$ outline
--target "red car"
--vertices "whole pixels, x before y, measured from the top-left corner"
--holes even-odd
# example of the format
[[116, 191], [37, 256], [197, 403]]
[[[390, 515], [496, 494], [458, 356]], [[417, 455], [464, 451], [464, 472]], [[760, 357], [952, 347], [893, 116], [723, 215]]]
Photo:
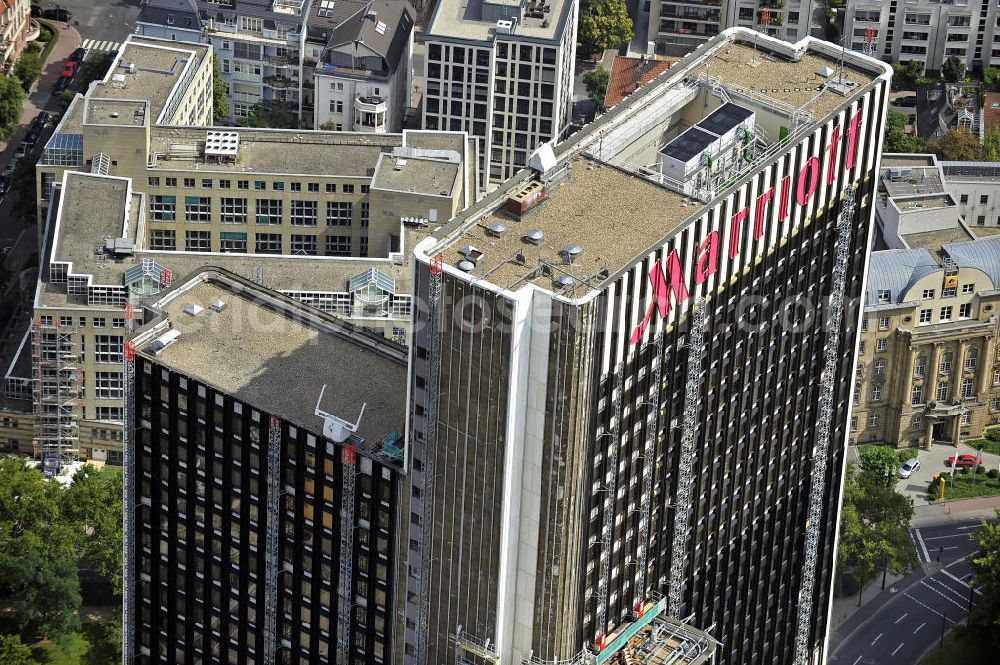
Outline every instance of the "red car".
[[[976, 456], [968, 454], [960, 454], [957, 458], [953, 457], [948, 458], [947, 463], [948, 466], [965, 467], [973, 467], [977, 465], [977, 460]], [[980, 460], [979, 465], [983, 464]]]
[[78, 62], [74, 61], [70, 61], [66, 63], [66, 64], [62, 72], [62, 76], [68, 78], [72, 78], [74, 75], [78, 66]]

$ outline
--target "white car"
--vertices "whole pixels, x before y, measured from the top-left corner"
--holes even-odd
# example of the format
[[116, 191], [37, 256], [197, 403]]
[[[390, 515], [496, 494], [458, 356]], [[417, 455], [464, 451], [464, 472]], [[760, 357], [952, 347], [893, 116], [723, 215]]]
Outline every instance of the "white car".
[[904, 463], [899, 470], [899, 474], [901, 478], [909, 478], [911, 474], [920, 468], [920, 462], [915, 458], [913, 458]]

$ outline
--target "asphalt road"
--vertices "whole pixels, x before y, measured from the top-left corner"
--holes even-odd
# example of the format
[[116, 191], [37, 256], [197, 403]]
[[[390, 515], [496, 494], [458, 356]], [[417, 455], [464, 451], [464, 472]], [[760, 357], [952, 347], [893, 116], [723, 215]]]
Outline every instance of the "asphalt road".
[[37, 4], [44, 10], [58, 6], [69, 10], [73, 16], [70, 22], [79, 32], [83, 40], [91, 39], [99, 41], [122, 42], [135, 28], [135, 20], [139, 12], [139, 0], [101, 0], [96, 3], [92, 0], [60, 0], [56, 2], [45, 0], [33, 0], [33, 4]]
[[869, 618], [859, 625], [838, 647], [828, 661], [830, 665], [912, 665], [919, 662], [923, 654], [940, 640], [943, 628], [949, 630], [964, 619], [969, 604], [972, 569], [968, 559], [977, 549], [972, 533], [979, 525], [978, 520], [914, 528], [910, 533], [924, 570], [897, 583], [897, 592]]

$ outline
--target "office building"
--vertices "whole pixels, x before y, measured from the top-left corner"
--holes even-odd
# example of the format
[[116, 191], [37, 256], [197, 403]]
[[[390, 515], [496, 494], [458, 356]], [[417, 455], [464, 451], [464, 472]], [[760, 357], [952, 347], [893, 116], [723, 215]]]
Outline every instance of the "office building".
[[134, 436], [127, 439], [126, 500], [125, 663], [388, 663], [394, 632], [398, 522], [406, 512], [405, 496], [399, 491], [404, 447], [406, 357], [404, 348], [225, 271], [206, 267], [159, 297], [147, 310], [147, 319], [126, 351], [126, 371], [135, 378], [125, 402]]
[[875, 55], [889, 62], [896, 63], [918, 60], [928, 71], [938, 71], [949, 57], [956, 56], [970, 69], [1000, 64], [1000, 14], [997, 3], [990, 0], [962, 0], [951, 2], [936, 0], [891, 0], [884, 2], [869, 0], [847, 0], [844, 33], [850, 41], [848, 47], [859, 51], [863, 49], [866, 31], [871, 27], [875, 29]]
[[737, 26], [763, 30], [761, 10], [766, 8], [770, 13], [770, 23], [766, 33], [784, 40], [794, 42], [810, 34], [810, 24], [814, 7], [812, 0], [690, 0], [653, 0], [650, 6], [648, 25], [648, 41], [653, 44], [656, 53], [668, 55], [683, 55], [690, 52], [727, 28]]
[[[416, 313], [411, 358], [409, 443], [413, 458], [404, 663], [579, 661], [595, 650], [598, 664], [622, 654], [620, 637], [649, 617], [683, 619], [719, 642], [714, 662], [740, 665], [824, 662], [860, 311], [849, 306], [861, 296], [891, 68], [849, 51], [832, 44], [810, 38], [791, 44], [735, 27], [718, 36], [564, 143], [534, 152], [526, 169], [416, 246], [415, 294], [428, 304]], [[800, 304], [821, 307], [828, 325], [807, 325]]]
[[878, 242], [870, 260], [851, 423], [852, 440], [857, 443], [879, 442], [901, 447], [928, 447], [936, 441], [957, 445], [961, 440], [981, 436], [985, 427], [1000, 422], [1000, 376], [997, 309], [1000, 305], [1000, 237], [996, 230], [968, 224], [953, 192], [949, 170], [977, 171], [977, 165], [938, 161], [934, 155], [889, 155], [884, 156], [876, 204]]
[[425, 88], [422, 128], [433, 130], [464, 131], [480, 139], [484, 179], [497, 184], [527, 165], [528, 155], [544, 142], [561, 139], [571, 120], [577, 27], [577, 1], [565, 0], [520, 2], [509, 0], [440, 0], [426, 29]]
[[56, 325], [74, 360], [74, 397], [56, 410], [69, 421], [59, 421], [60, 455], [119, 463], [121, 458], [120, 359], [97, 351], [120, 348], [126, 304], [132, 306], [136, 321], [142, 321], [143, 304], [173, 282], [207, 264], [216, 265], [395, 340], [406, 340], [412, 304], [409, 256], [416, 241], [476, 199], [475, 142], [463, 133], [423, 132], [372, 134], [244, 129], [211, 129], [211, 46], [131, 37], [104, 79], [71, 103], [44, 150], [37, 167], [42, 269], [30, 327], [26, 323], [15, 355], [5, 367], [4, 390], [22, 401], [37, 380], [33, 338], [41, 323]]

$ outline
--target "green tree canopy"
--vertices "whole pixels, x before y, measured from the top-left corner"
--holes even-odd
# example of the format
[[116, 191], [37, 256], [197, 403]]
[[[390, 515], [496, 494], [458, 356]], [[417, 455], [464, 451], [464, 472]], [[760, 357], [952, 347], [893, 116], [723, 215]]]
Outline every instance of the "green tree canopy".
[[983, 153], [983, 158], [985, 161], [1000, 162], [1000, 129], [994, 129], [987, 133], [984, 140]]
[[894, 74], [893, 75], [894, 83], [904, 89], [915, 89], [924, 72], [924, 66], [918, 61], [913, 60], [893, 65]]
[[590, 0], [586, 9], [581, 15], [579, 33], [582, 42], [590, 52], [612, 48], [631, 41], [633, 33], [632, 19], [629, 17], [624, 0]]
[[79, 89], [85, 94], [92, 82], [98, 80], [103, 80], [108, 71], [112, 62], [111, 53], [103, 52], [97, 52], [90, 55], [81, 65], [81, 72], [78, 78]]
[[949, 82], [957, 82], [964, 78], [966, 67], [965, 62], [956, 56], [949, 56], [942, 65], [941, 74], [944, 79]]
[[859, 586], [871, 580], [878, 571], [885, 569], [897, 574], [904, 574], [914, 569], [918, 562], [909, 535], [909, 522], [913, 513], [912, 500], [896, 492], [894, 486], [885, 482], [882, 463], [890, 463], [889, 456], [897, 457], [890, 448], [878, 447], [890, 455], [880, 453], [867, 456], [866, 460], [875, 470], [860, 469], [852, 463], [848, 465], [841, 517], [840, 542], [837, 554], [838, 570], [851, 573]]
[[948, 131], [938, 139], [928, 144], [928, 149], [943, 160], [960, 161], [975, 161], [980, 159], [980, 145], [978, 137], [966, 128], [962, 127]]
[[905, 128], [908, 122], [908, 117], [904, 114], [890, 108], [888, 112], [887, 127], [884, 145], [884, 152], [912, 153], [924, 150], [924, 142], [918, 136], [907, 134]]
[[983, 81], [987, 89], [995, 91], [1000, 90], [1000, 67], [996, 67], [990, 66], [983, 69]]
[[66, 520], [80, 530], [79, 556], [95, 564], [102, 575], [111, 580], [116, 594], [121, 594], [122, 557], [122, 516], [123, 478], [121, 468], [107, 467], [99, 471], [87, 464], [74, 475], [72, 484], [62, 493], [63, 514]]
[[862, 485], [871, 486], [879, 486], [892, 488], [895, 484], [897, 478], [900, 462], [895, 450], [886, 446], [868, 446], [859, 449], [859, 481]]
[[251, 109], [248, 117], [242, 120], [239, 124], [248, 127], [259, 127], [293, 129], [298, 128], [298, 122], [293, 113], [280, 103], [261, 101], [254, 105]]
[[[975, 532], [974, 536], [978, 542], [979, 550], [972, 558], [972, 563], [975, 573], [975, 584], [981, 595], [977, 596], [973, 610], [968, 619], [968, 627], [970, 632], [983, 642], [991, 644], [995, 648], [1000, 648], [1000, 524], [992, 524], [984, 520], [980, 529]], [[1000, 509], [996, 513], [1000, 518]]]
[[228, 118], [230, 111], [228, 86], [222, 76], [220, 65], [218, 59], [214, 60], [213, 83], [213, 122], [217, 123], [221, 120]]
[[25, 92], [18, 79], [9, 77], [0, 77], [0, 139], [7, 140], [19, 124], [22, 111], [22, 107], [25, 96]]
[[16, 635], [0, 635], [0, 662], [4, 665], [38, 665], [32, 656], [30, 648], [22, 643], [20, 637]]
[[39, 54], [35, 52], [25, 52], [15, 65], [14, 74], [20, 81], [25, 92], [29, 91], [33, 83], [37, 80], [41, 73], [42, 69], [42, 62]]
[[588, 96], [593, 99], [600, 111], [604, 110], [605, 98], [610, 74], [603, 66], [599, 65], [596, 68], [584, 74], [583, 80]]
[[75, 629], [79, 623], [76, 614], [81, 602], [77, 563], [78, 531], [65, 522], [61, 509], [61, 485], [45, 480], [40, 472], [29, 467], [20, 459], [0, 460], [0, 585], [9, 595], [13, 604], [18, 628], [23, 632], [51, 637], [62, 635]]

